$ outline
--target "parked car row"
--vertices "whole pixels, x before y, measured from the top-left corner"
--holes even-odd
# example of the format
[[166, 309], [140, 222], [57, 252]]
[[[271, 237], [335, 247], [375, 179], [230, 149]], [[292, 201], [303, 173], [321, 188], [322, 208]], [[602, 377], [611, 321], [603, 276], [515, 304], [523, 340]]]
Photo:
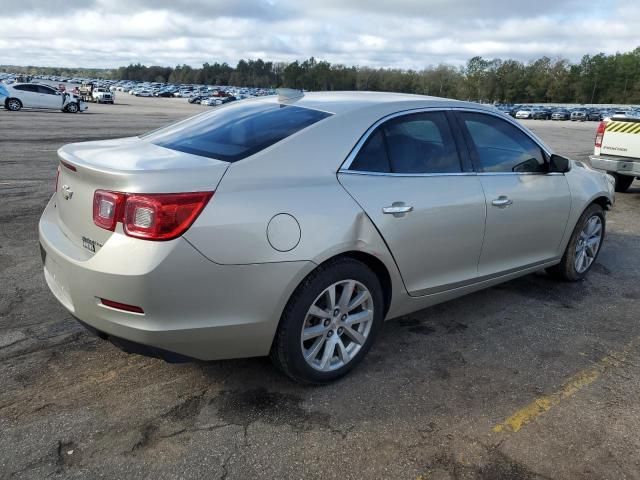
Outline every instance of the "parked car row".
[[518, 119], [577, 121], [601, 121], [614, 115], [624, 115], [633, 117], [640, 116], [640, 108], [636, 107], [612, 108], [597, 108], [580, 106], [571, 108], [562, 106], [516, 105], [495, 105], [497, 109], [506, 114]]

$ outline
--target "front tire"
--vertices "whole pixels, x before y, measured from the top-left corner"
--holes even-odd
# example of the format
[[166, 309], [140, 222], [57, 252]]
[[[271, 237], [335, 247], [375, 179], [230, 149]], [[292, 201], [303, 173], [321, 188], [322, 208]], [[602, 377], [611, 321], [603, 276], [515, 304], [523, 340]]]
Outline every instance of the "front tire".
[[626, 192], [630, 187], [634, 180], [633, 176], [622, 175], [615, 173], [613, 175], [615, 179], [615, 191], [621, 193]]
[[10, 98], [5, 101], [5, 106], [7, 110], [16, 112], [20, 110], [22, 108], [22, 104], [20, 100], [16, 98]]
[[600, 251], [604, 239], [606, 223], [603, 209], [600, 205], [592, 204], [582, 214], [575, 227], [560, 263], [545, 270], [552, 276], [562, 280], [573, 282], [583, 280], [594, 264]]
[[76, 103], [69, 103], [71, 104], [67, 105], [66, 110], [68, 113], [77, 113], [79, 109], [78, 104]]
[[336, 380], [351, 371], [362, 359], [371, 347], [383, 321], [384, 302], [381, 285], [375, 273], [360, 261], [346, 257], [333, 260], [320, 266], [305, 278], [292, 295], [283, 313], [275, 336], [270, 355], [273, 362], [289, 377], [301, 383], [323, 384]]

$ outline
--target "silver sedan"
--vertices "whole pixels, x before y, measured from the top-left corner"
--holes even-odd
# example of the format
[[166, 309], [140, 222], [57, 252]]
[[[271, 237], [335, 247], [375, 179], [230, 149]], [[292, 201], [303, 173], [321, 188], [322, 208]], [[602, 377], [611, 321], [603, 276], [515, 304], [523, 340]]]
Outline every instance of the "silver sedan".
[[61, 148], [56, 190], [41, 218], [39, 230], [45, 278], [53, 294], [82, 324], [128, 351], [144, 353], [175, 361], [193, 358], [204, 360], [269, 355], [286, 374], [299, 381], [321, 383], [339, 378], [360, 362], [371, 347], [384, 321], [545, 268], [554, 277], [572, 281], [582, 280], [597, 259], [605, 234], [605, 211], [615, 202], [611, 178], [579, 162], [560, 157], [518, 122], [482, 105], [430, 97], [382, 93], [322, 93], [286, 94], [232, 103], [139, 137], [71, 144]]

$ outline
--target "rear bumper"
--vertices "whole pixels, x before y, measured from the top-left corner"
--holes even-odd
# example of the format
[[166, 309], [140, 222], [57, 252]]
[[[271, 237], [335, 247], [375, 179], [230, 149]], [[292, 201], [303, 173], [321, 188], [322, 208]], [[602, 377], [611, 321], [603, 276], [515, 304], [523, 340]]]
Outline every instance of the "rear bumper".
[[[53, 198], [45, 210], [39, 224], [39, 235], [43, 251], [45, 279], [52, 293], [73, 316], [106, 336], [161, 350], [203, 360], [267, 355], [283, 309], [291, 293], [299, 283], [314, 267], [313, 262], [290, 262], [244, 265], [219, 265], [208, 260], [183, 238], [165, 242], [150, 242], [134, 239], [115, 232], [93, 256], [67, 238], [59, 226]], [[100, 298], [143, 308], [144, 314], [127, 312], [103, 305]]]
[[79, 323], [94, 335], [104, 340], [108, 341], [118, 348], [127, 353], [131, 354], [135, 354], [162, 359], [169, 363], [181, 363], [190, 362], [197, 359], [155, 347], [138, 343], [125, 339], [113, 336], [99, 330], [86, 323], [81, 320], [76, 318]]
[[609, 156], [596, 155], [590, 156], [590, 160], [592, 167], [597, 169], [624, 175], [640, 177], [640, 160], [622, 157], [611, 157]]

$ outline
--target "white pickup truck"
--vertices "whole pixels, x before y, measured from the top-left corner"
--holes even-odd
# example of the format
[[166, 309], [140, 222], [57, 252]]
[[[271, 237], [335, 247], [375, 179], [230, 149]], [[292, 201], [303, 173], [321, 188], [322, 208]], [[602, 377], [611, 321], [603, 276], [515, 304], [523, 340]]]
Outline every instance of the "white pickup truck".
[[594, 153], [590, 158], [591, 164], [594, 168], [604, 170], [615, 177], [616, 182], [615, 187], [616, 192], [626, 192], [636, 178], [640, 178], [640, 118], [614, 116], [601, 122], [598, 127], [596, 134]]

